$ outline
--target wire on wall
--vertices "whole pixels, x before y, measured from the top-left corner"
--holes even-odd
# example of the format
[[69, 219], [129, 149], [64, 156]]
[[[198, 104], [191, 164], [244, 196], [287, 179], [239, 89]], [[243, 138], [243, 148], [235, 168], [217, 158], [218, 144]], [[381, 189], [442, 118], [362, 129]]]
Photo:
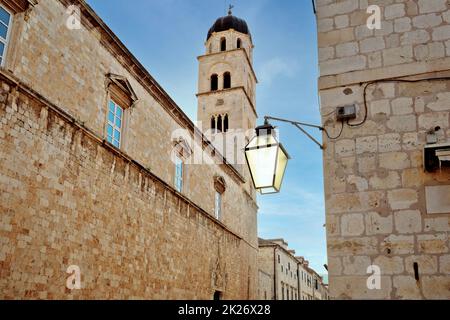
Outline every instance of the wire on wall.
[[404, 79], [397, 79], [393, 78], [387, 79], [382, 79], [369, 82], [365, 84], [363, 92], [364, 104], [364, 112], [365, 112], [363, 120], [358, 123], [350, 123], [348, 119], [347, 121], [347, 125], [351, 127], [357, 127], [363, 125], [367, 120], [368, 115], [367, 92], [368, 87], [375, 84], [382, 83], [416, 83], [426, 81], [441, 81], [450, 80], [450, 76], [445, 76], [447, 77], [442, 77], [426, 78], [410, 80]]

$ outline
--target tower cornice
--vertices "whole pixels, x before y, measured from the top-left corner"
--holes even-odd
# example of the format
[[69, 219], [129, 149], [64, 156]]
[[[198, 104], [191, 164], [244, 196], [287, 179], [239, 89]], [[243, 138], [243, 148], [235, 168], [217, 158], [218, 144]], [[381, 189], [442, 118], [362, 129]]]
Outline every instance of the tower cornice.
[[247, 93], [247, 92], [244, 87], [245, 86], [237, 86], [239, 87], [235, 87], [227, 89], [218, 90], [214, 91], [210, 91], [196, 94], [196, 97], [212, 95], [218, 94], [235, 91], [240, 90], [242, 90], [248, 101], [250, 105], [252, 110], [256, 117], [258, 117], [255, 106]]

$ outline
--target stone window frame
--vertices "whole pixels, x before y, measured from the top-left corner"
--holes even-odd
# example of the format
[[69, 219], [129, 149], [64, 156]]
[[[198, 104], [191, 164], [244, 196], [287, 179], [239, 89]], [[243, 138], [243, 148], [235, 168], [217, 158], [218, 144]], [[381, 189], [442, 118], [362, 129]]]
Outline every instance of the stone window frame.
[[[187, 168], [186, 163], [188, 158], [192, 155], [193, 151], [192, 150], [186, 141], [182, 136], [178, 138], [173, 140], [173, 147], [172, 160], [174, 164], [173, 178], [174, 186], [177, 191], [181, 193], [186, 190], [187, 182]], [[177, 177], [177, 160], [181, 160], [181, 177]], [[181, 180], [181, 189], [177, 185], [178, 180]]]
[[183, 192], [184, 176], [184, 163], [181, 155], [175, 155], [175, 167], [174, 182], [175, 188], [179, 193]]
[[214, 215], [217, 220], [222, 221], [224, 212], [223, 207], [223, 197], [226, 190], [226, 184], [224, 178], [220, 176], [215, 176], [214, 179]]
[[[129, 127], [131, 112], [138, 100], [137, 96], [131, 85], [126, 77], [111, 73], [107, 73], [105, 82], [106, 92], [106, 106], [104, 131], [103, 136], [105, 140], [116, 148], [122, 150], [126, 150], [128, 143], [127, 134]], [[108, 140], [108, 121], [110, 110], [110, 106], [111, 102], [120, 107], [123, 111], [121, 123], [120, 140], [118, 147]]]
[[[7, 27], [6, 39], [4, 39], [0, 38], [0, 42], [3, 43], [4, 47], [3, 54], [0, 58], [1, 59], [0, 66], [3, 67], [5, 66], [5, 63], [8, 59], [9, 45], [11, 40], [12, 28], [13, 28], [15, 19], [14, 18], [14, 12], [2, 2], [0, 2], [0, 7], [6, 11], [9, 15], [9, 21]], [[0, 21], [1, 24], [5, 25], [6, 24]]]
[[25, 27], [26, 21], [28, 21], [29, 15], [34, 6], [37, 5], [37, 0], [0, 0], [0, 5], [10, 13], [10, 21], [8, 29], [7, 42], [0, 67], [7, 70], [14, 70], [18, 63], [20, 63], [20, 58], [17, 53], [19, 47], [21, 43], [15, 40], [22, 32]]
[[[109, 102], [108, 107], [107, 130], [106, 138], [108, 142], [115, 146], [115, 147], [120, 149], [122, 145], [122, 140], [124, 124], [124, 111], [126, 110], [113, 99], [110, 99]], [[115, 138], [115, 134], [117, 131], [119, 135], [118, 139]], [[120, 120], [120, 124], [118, 125], [116, 120]], [[110, 115], [112, 115], [112, 120], [110, 119]], [[108, 132], [111, 127], [111, 133]], [[115, 144], [117, 141], [117, 145]]]

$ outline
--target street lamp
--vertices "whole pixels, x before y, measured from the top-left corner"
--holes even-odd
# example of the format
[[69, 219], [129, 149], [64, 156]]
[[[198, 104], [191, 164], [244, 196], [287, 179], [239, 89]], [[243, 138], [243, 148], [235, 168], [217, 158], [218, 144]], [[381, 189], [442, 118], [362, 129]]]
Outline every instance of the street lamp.
[[280, 190], [283, 178], [289, 157], [286, 151], [283, 147], [277, 140], [275, 136], [275, 129], [266, 119], [265, 124], [256, 128], [256, 135], [245, 148], [245, 152], [246, 160], [250, 170], [255, 189], [262, 194], [278, 193]]
[[299, 129], [323, 149], [323, 147], [317, 140], [304, 130], [301, 126], [314, 127], [324, 131], [324, 127], [283, 119], [270, 117], [266, 115], [264, 125], [260, 126], [255, 129], [256, 135], [248, 144], [245, 148], [245, 155], [255, 189], [264, 195], [280, 192], [281, 186], [288, 161], [290, 158], [287, 152], [282, 145], [277, 139], [275, 135], [275, 128], [269, 123], [268, 119], [291, 123]]

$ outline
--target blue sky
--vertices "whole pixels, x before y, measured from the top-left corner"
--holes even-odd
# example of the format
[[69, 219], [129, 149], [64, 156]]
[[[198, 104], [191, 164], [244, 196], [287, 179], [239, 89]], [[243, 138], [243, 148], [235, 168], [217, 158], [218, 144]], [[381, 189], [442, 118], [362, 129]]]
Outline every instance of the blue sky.
[[[259, 81], [257, 88], [257, 110], [260, 117], [267, 115], [320, 124], [317, 90], [318, 66], [315, 21], [311, 1], [305, 0], [133, 0], [133, 6], [130, 1], [116, 0], [88, 0], [91, 6], [149, 71], [192, 120], [196, 121], [198, 63], [196, 57], [204, 53], [204, 44], [208, 30], [218, 17], [225, 15], [230, 1], [234, 4], [233, 14], [246, 20], [251, 31], [255, 47], [254, 54], [254, 65]], [[289, 163], [281, 194], [259, 197], [259, 236], [266, 238], [283, 238], [289, 242], [289, 246], [310, 261], [311, 266], [320, 274], [325, 273], [323, 266], [326, 260], [325, 222], [323, 188], [322, 155], [320, 149], [294, 127], [280, 123], [280, 135], [283, 143], [293, 159]], [[320, 132], [312, 132], [320, 139]]]

